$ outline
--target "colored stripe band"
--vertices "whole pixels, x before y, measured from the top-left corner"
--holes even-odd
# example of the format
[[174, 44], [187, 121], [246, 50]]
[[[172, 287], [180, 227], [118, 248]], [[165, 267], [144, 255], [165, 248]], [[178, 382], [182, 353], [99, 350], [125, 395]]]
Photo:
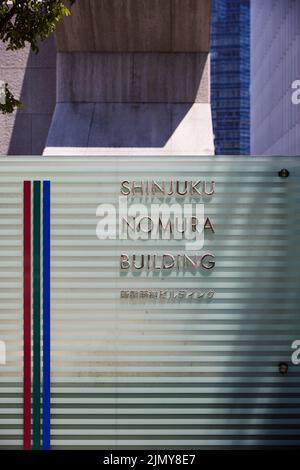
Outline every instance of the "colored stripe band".
[[43, 186], [43, 450], [50, 450], [50, 376], [51, 371], [50, 350], [50, 269], [50, 181], [44, 181]]
[[24, 281], [23, 286], [23, 334], [24, 338], [23, 361], [24, 378], [23, 385], [23, 422], [23, 446], [24, 450], [31, 450], [31, 181], [24, 181], [23, 186], [23, 277]]
[[[46, 450], [50, 449], [51, 439], [50, 431], [51, 403], [51, 381], [50, 377], [51, 371], [51, 323], [50, 311], [51, 303], [50, 286], [50, 271], [51, 267], [50, 258], [50, 202], [51, 190], [50, 181], [44, 181], [42, 187], [40, 181], [34, 181], [33, 186], [30, 181], [24, 181], [23, 186], [23, 312], [24, 324], [23, 328], [24, 344], [24, 399], [23, 411], [24, 421], [23, 444], [24, 449], [30, 449], [39, 450], [41, 447]], [[43, 381], [41, 384], [41, 325], [43, 329]], [[33, 358], [33, 379], [31, 379], [32, 356]], [[33, 351], [31, 345], [31, 329], [32, 327]], [[41, 319], [41, 312], [43, 312], [43, 323]], [[33, 416], [33, 426], [30, 420]], [[31, 313], [34, 318], [31, 322]], [[41, 267], [43, 268], [41, 276]]]
[[41, 302], [40, 285], [40, 236], [41, 194], [40, 181], [34, 181], [33, 194], [33, 448], [36, 450], [40, 449], [41, 441], [41, 368], [40, 359], [41, 361], [40, 346], [41, 341], [40, 334], [40, 306]]

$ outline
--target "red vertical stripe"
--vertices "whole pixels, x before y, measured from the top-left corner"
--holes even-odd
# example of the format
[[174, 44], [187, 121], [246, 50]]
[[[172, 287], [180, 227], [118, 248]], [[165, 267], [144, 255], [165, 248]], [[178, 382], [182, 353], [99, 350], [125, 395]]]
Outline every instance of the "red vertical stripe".
[[23, 317], [24, 363], [24, 398], [23, 413], [24, 419], [23, 446], [25, 450], [31, 450], [31, 181], [24, 181], [23, 194], [23, 277]]

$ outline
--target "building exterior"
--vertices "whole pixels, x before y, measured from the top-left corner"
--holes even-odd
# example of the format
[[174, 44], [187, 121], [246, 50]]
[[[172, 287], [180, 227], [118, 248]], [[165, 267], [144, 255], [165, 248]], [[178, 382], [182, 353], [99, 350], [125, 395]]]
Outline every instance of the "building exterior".
[[59, 24], [57, 32], [57, 101], [45, 153], [54, 155], [160, 154], [201, 154], [210, 155], [214, 153], [210, 97], [210, 23], [211, 0], [143, 0], [128, 0], [124, 2], [117, 0], [92, 0], [88, 2], [77, 2], [70, 17], [66, 18]]
[[300, 155], [299, 125], [300, 119], [300, 105], [292, 103], [293, 83], [300, 78], [300, 3], [296, 0], [252, 0], [251, 5], [251, 153], [259, 155]]
[[[56, 50], [46, 51], [42, 58], [42, 71], [37, 65], [39, 59], [34, 57], [34, 69], [31, 73], [32, 62], [28, 60], [28, 50], [16, 54], [0, 51], [0, 80], [12, 83], [12, 90], [17, 97], [21, 96], [25, 107], [13, 116], [1, 116], [0, 147], [2, 154], [55, 154], [59, 155], [146, 154], [167, 154], [210, 155], [214, 154], [210, 93], [210, 34], [211, 0], [92, 0], [74, 3], [71, 16], [62, 20], [58, 26], [56, 37]], [[6, 61], [2, 67], [2, 56]]]
[[250, 0], [214, 0], [213, 4], [212, 23], [211, 55], [212, 85], [212, 111], [216, 154], [250, 154], [250, 98], [249, 94], [250, 78]]
[[[42, 153], [48, 157], [0, 157], [0, 449], [50, 450], [82, 449], [89, 450], [172, 449], [180, 451], [235, 449], [296, 448], [300, 446], [300, 324], [299, 320], [300, 268], [298, 237], [300, 202], [300, 158], [233, 156], [213, 156], [214, 149], [210, 100], [210, 0], [78, 0], [71, 16], [59, 25], [54, 46], [53, 38], [43, 44], [40, 56], [32, 57], [27, 49], [15, 55], [2, 51], [0, 71], [27, 107], [1, 120], [0, 139], [3, 153]], [[248, 2], [217, 2], [221, 35], [213, 33], [215, 70], [216, 139], [223, 153], [249, 153], [249, 61]], [[282, 178], [281, 168], [287, 168], [292, 177]], [[183, 225], [174, 216], [185, 210]], [[267, 53], [259, 58], [263, 63], [271, 60]], [[201, 223], [201, 238], [194, 227]], [[142, 216], [147, 226], [135, 221]]]
[[21, 99], [24, 106], [11, 114], [0, 114], [0, 155], [42, 155], [45, 146], [56, 101], [56, 51], [54, 35], [39, 45], [40, 50], [38, 54], [33, 53], [28, 46], [20, 51], [6, 51], [4, 45], [0, 40], [0, 80], [7, 83], [16, 98]]

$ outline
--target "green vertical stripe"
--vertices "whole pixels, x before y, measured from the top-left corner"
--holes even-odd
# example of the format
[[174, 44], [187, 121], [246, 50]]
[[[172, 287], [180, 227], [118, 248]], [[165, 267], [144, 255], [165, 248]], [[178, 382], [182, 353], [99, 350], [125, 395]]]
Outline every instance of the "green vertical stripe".
[[40, 313], [41, 303], [40, 280], [40, 249], [41, 245], [40, 241], [41, 231], [41, 225], [40, 221], [41, 213], [41, 187], [39, 181], [34, 181], [33, 202], [33, 447], [35, 450], [40, 449], [41, 443], [41, 363], [40, 344], [41, 340], [40, 335]]

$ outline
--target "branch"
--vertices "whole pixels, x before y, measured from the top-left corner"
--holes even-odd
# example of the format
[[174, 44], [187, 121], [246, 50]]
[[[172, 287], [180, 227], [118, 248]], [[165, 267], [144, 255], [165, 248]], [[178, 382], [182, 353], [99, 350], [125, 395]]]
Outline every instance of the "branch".
[[14, 98], [13, 94], [10, 91], [7, 84], [5, 84], [5, 103], [3, 104], [0, 103], [0, 112], [3, 114], [11, 113], [13, 112], [15, 108], [19, 108], [22, 107], [22, 103], [18, 100]]
[[10, 9], [0, 20], [0, 33], [4, 32], [4, 30], [7, 25], [11, 20], [17, 11], [17, 7], [15, 3]]

